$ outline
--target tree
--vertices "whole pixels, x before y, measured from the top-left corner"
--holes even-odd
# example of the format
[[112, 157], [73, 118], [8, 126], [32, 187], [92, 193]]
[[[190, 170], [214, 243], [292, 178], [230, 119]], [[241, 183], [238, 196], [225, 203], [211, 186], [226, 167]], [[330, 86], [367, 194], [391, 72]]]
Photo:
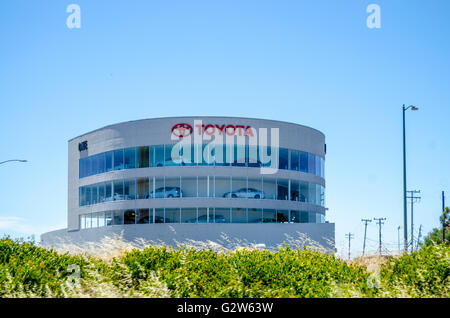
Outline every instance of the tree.
[[424, 242], [426, 246], [430, 245], [434, 243], [440, 244], [444, 241], [443, 240], [445, 234], [445, 242], [450, 242], [450, 211], [449, 207], [446, 207], [440, 217], [440, 221], [442, 225], [442, 229], [436, 228], [435, 228], [425, 237]]
[[[423, 245], [427, 246], [431, 245], [435, 243], [437, 244], [441, 244], [443, 241], [443, 230], [438, 228], [435, 228], [425, 237]], [[446, 242], [450, 242], [450, 231], [447, 230], [445, 234], [446, 236]]]
[[447, 241], [446, 234], [446, 228], [449, 228], [450, 226], [450, 214], [449, 207], [446, 207], [443, 212], [440, 219], [442, 226], [443, 231], [442, 236], [444, 242]]

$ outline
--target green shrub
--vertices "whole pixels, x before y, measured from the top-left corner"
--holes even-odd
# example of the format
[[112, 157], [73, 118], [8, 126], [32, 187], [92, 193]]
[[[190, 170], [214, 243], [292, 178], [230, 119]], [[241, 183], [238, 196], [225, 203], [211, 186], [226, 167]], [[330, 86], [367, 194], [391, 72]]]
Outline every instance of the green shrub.
[[424, 246], [418, 251], [409, 254], [405, 254], [399, 258], [395, 258], [391, 257], [382, 267], [380, 272], [383, 286], [387, 293], [391, 293], [394, 296], [429, 297], [450, 297], [450, 250], [449, 246], [442, 245], [436, 245]]
[[[351, 264], [333, 256], [309, 250], [282, 248], [278, 251], [240, 249], [233, 251], [221, 252], [205, 249], [154, 247], [132, 250], [109, 261], [94, 257], [64, 254], [36, 246], [32, 243], [5, 238], [0, 240], [0, 297], [173, 297], [450, 297], [450, 246], [436, 245], [424, 247], [419, 251], [399, 257], [391, 257], [378, 267], [377, 276], [379, 284], [368, 284], [374, 274], [361, 265]], [[71, 274], [67, 270], [70, 265], [79, 265], [81, 277], [77, 283], [72, 283]]]

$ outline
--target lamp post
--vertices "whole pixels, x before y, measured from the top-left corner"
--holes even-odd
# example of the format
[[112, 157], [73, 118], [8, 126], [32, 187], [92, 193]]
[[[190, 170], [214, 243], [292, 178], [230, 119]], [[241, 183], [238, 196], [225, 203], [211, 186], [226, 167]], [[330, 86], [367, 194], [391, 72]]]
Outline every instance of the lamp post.
[[27, 160], [19, 159], [12, 159], [8, 160], [0, 162], [0, 164], [3, 164], [9, 162], [15, 162], [13, 161], [20, 162], [27, 162]]
[[410, 109], [414, 111], [418, 110], [419, 108], [415, 106], [411, 105], [407, 107], [403, 104], [402, 111], [403, 109], [403, 196], [404, 218], [404, 251], [407, 252], [408, 242], [407, 220], [407, 198], [406, 177], [406, 145], [405, 124], [405, 114], [406, 110]]

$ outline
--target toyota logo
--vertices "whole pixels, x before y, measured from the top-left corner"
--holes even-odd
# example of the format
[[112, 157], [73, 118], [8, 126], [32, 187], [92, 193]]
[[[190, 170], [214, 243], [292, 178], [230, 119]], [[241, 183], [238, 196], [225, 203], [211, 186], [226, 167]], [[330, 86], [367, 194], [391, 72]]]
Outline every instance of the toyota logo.
[[176, 136], [181, 138], [186, 137], [192, 134], [193, 130], [192, 126], [186, 123], [181, 123], [174, 125], [172, 128], [172, 134]]

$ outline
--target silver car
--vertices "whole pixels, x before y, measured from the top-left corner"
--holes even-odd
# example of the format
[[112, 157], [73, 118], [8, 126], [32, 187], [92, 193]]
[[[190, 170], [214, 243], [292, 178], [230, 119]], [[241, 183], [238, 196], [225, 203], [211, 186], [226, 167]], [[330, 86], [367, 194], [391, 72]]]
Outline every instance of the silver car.
[[258, 190], [253, 188], [242, 188], [240, 189], [232, 192], [228, 192], [223, 195], [224, 198], [239, 198], [258, 199], [262, 199], [266, 198], [264, 192]]
[[150, 193], [148, 197], [151, 198], [178, 198], [182, 196], [182, 192], [180, 188], [178, 187], [161, 187], [151, 192]]

